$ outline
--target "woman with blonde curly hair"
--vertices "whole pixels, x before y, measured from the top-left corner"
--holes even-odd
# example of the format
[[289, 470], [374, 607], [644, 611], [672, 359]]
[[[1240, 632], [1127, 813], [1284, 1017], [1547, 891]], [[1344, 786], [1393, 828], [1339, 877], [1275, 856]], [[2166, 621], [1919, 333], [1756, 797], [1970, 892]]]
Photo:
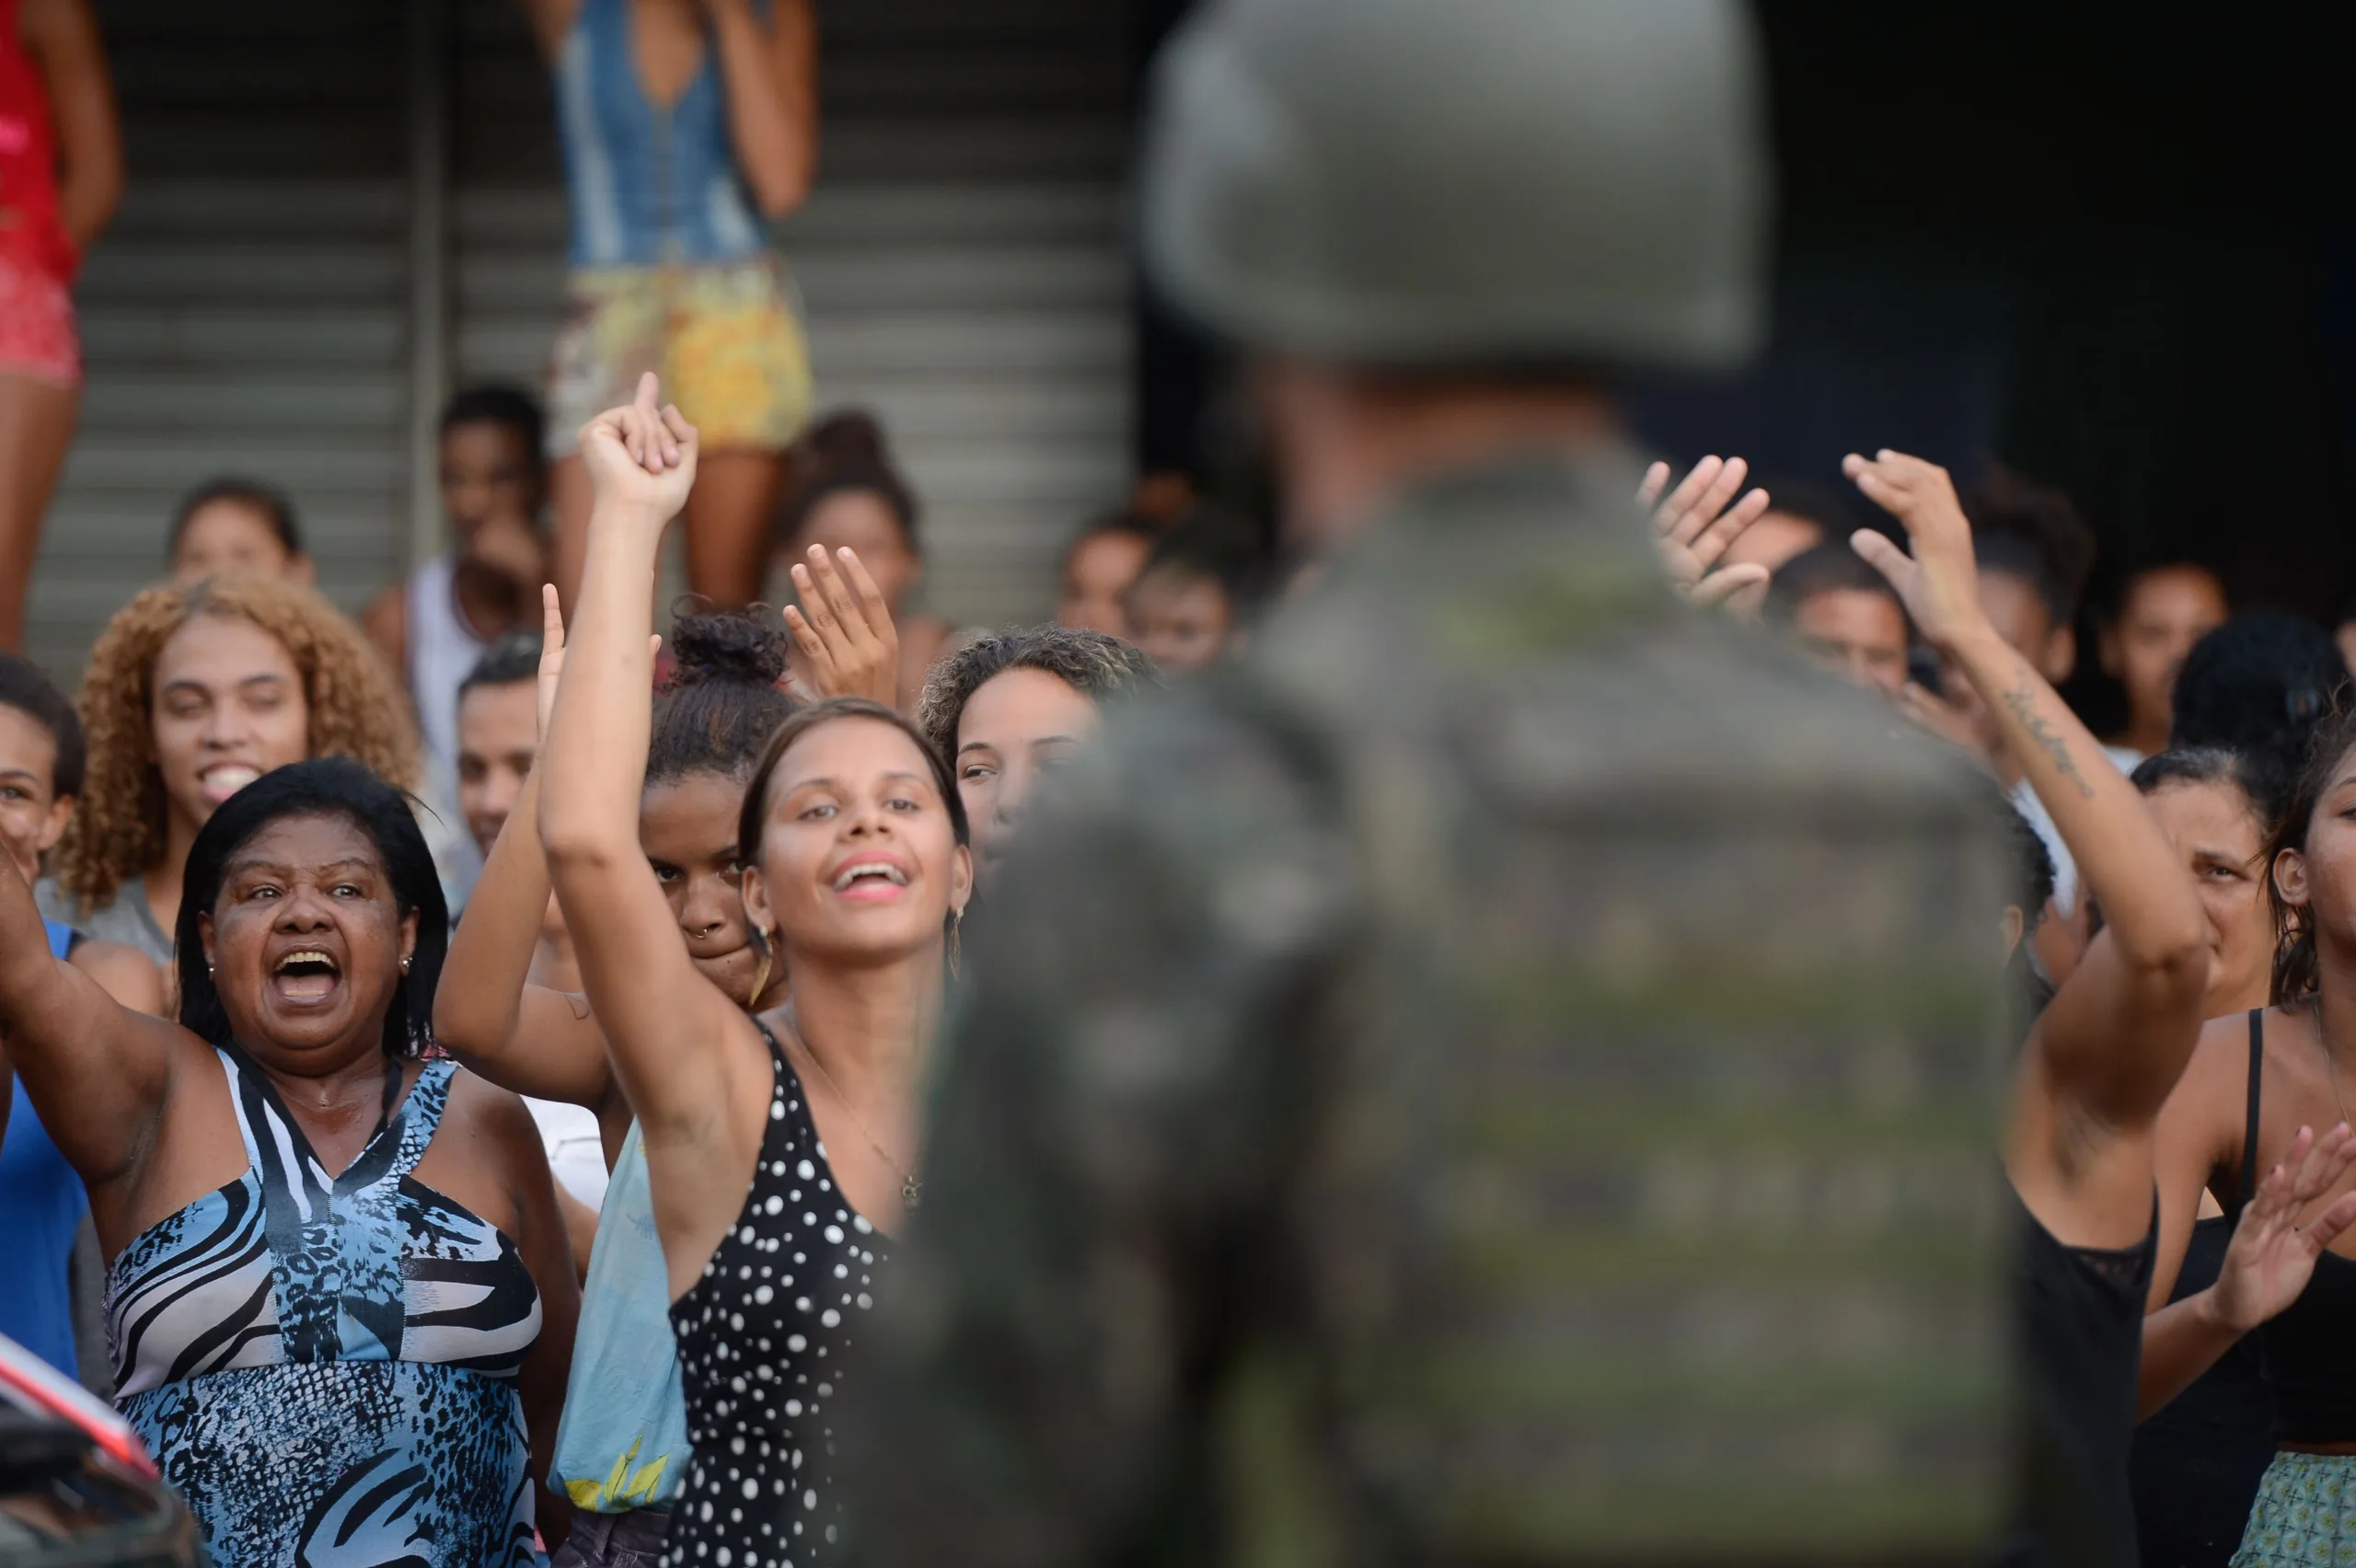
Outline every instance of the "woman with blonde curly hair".
[[413, 787], [418, 767], [417, 740], [395, 679], [356, 628], [316, 592], [291, 582], [250, 579], [146, 589], [114, 617], [93, 651], [78, 704], [88, 741], [87, 776], [79, 807], [56, 853], [55, 874], [38, 888], [42, 913], [94, 938], [122, 942], [167, 965], [181, 897], [182, 868], [198, 832], [222, 802], [263, 774], [292, 762], [329, 755], [349, 755], [397, 787]]

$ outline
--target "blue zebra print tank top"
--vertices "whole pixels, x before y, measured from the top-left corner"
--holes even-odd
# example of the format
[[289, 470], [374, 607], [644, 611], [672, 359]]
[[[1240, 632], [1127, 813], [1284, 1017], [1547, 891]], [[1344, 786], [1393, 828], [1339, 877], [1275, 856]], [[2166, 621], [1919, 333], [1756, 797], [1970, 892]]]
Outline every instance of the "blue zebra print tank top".
[[454, 1062], [428, 1062], [404, 1101], [392, 1074], [379, 1130], [342, 1173], [329, 1176], [264, 1075], [232, 1046], [220, 1052], [249, 1165], [245, 1174], [140, 1234], [111, 1264], [107, 1312], [121, 1409], [195, 1514], [215, 1562], [338, 1568], [398, 1563], [422, 1568], [531, 1564], [538, 1559], [517, 1371], [540, 1326], [540, 1298], [512, 1239], [411, 1176], [446, 1106]]

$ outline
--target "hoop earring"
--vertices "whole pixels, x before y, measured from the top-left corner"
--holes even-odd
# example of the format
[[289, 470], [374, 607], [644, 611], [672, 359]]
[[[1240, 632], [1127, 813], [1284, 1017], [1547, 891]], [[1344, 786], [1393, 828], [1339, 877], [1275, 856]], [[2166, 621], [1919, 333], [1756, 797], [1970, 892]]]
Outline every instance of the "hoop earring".
[[953, 912], [949, 945], [949, 968], [953, 980], [961, 978], [962, 944], [961, 940], [963, 912], [962, 908]]
[[772, 967], [771, 948], [768, 932], [756, 928], [756, 934], [759, 953], [755, 980], [748, 1004], [756, 1005], [768, 987]]

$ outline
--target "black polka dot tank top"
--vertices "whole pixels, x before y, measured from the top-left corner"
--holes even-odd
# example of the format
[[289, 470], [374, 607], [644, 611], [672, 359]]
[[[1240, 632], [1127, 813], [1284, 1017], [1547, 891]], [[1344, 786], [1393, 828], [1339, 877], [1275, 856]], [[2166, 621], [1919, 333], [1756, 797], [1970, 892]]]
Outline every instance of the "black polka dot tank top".
[[885, 1238], [850, 1207], [835, 1182], [799, 1080], [775, 1037], [763, 1028], [776, 1078], [759, 1159], [742, 1211], [695, 1285], [672, 1306], [693, 1458], [675, 1508], [664, 1559], [669, 1568], [760, 1568], [825, 1562], [835, 1556], [842, 1517], [831, 1474], [839, 1371], [885, 1262]]

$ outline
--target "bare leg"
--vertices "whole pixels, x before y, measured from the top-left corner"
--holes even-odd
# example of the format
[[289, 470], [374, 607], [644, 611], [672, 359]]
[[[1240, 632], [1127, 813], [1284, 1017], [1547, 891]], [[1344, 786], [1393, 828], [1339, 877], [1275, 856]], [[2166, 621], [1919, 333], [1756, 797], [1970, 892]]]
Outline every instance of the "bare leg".
[[0, 375], [0, 648], [20, 651], [24, 645], [26, 603], [45, 512], [64, 455], [72, 439], [78, 409], [79, 389], [21, 376]]
[[571, 455], [555, 462], [550, 471], [550, 492], [555, 525], [551, 567], [564, 617], [570, 622], [583, 562], [593, 491], [582, 458]]
[[695, 483], [685, 507], [687, 574], [689, 589], [722, 607], [741, 606], [756, 600], [762, 590], [771, 547], [773, 511], [786, 466], [781, 454], [741, 450], [705, 454], [699, 460]]

